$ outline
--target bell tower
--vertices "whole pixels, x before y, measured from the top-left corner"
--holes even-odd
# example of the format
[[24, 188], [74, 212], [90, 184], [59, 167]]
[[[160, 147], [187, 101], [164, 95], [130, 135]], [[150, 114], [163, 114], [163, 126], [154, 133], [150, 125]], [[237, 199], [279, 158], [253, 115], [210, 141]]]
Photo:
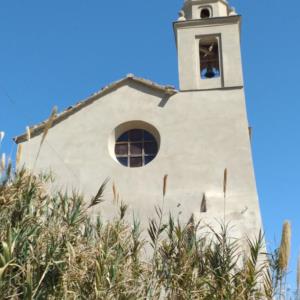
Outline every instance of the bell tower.
[[236, 14], [234, 8], [231, 8], [226, 0], [185, 0], [179, 19], [174, 24], [174, 29], [178, 53], [179, 75], [179, 83], [181, 91], [196, 90], [202, 90], [217, 89], [239, 87], [243, 86], [240, 41], [240, 29], [241, 17]]
[[[180, 124], [184, 129], [184, 139], [186, 139], [193, 130], [191, 137], [195, 142], [190, 145], [189, 149], [182, 150], [185, 155], [183, 161], [188, 157], [195, 156], [190, 168], [201, 169], [203, 173], [199, 176], [195, 173], [189, 180], [194, 180], [195, 186], [202, 189], [202, 193], [206, 196], [201, 204], [199, 219], [212, 226], [216, 220], [223, 219], [234, 224], [236, 237], [247, 235], [256, 236], [262, 225], [257, 191], [253, 166], [250, 135], [246, 108], [242, 67], [240, 38], [241, 18], [229, 4], [226, 0], [185, 0], [177, 21], [173, 23], [178, 55], [179, 83], [180, 90], [179, 96], [185, 106], [177, 111], [181, 112], [176, 120], [183, 120]], [[229, 193], [223, 198], [220, 188], [222, 180], [220, 175], [224, 169], [228, 170]], [[178, 130], [176, 138], [180, 138]]]

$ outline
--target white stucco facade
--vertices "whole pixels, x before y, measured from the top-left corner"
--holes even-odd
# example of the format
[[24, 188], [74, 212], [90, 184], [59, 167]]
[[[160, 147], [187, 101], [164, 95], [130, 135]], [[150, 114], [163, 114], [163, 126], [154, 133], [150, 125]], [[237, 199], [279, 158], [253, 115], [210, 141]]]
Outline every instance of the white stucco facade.
[[[155, 213], [154, 207], [162, 203], [162, 184], [164, 175], [168, 173], [168, 183], [165, 204], [165, 213], [171, 212], [175, 217], [179, 214], [184, 222], [193, 214], [199, 220], [212, 224], [224, 219], [223, 179], [224, 169], [228, 168], [228, 184], [225, 205], [226, 221], [232, 222], [234, 235], [256, 234], [261, 227], [261, 219], [253, 166], [243, 85], [239, 39], [239, 17], [223, 17], [217, 20], [213, 19], [202, 22], [198, 20], [186, 20], [174, 24], [179, 60], [180, 92], [168, 87], [160, 87], [136, 78], [131, 75], [111, 87], [95, 95], [57, 119], [54, 125], [49, 131], [36, 165], [35, 171], [46, 171], [51, 169], [62, 187], [74, 188], [85, 194], [89, 198], [97, 192], [101, 184], [107, 177], [111, 179], [105, 193], [105, 202], [93, 209], [92, 214], [100, 213], [106, 218], [110, 218], [116, 214], [116, 208], [113, 204], [111, 186], [114, 181], [121, 198], [129, 207], [129, 217], [134, 213], [141, 220], [144, 227]], [[124, 167], [115, 159], [114, 144], [119, 135], [127, 130], [137, 128], [146, 129], [154, 135], [159, 145], [158, 153], [154, 160], [145, 166], [137, 168]], [[198, 55], [195, 49], [195, 40], [200, 34], [219, 34], [222, 40], [222, 68], [221, 83], [210, 83], [208, 79], [202, 86], [198, 75], [190, 70], [196, 70]], [[17, 139], [17, 143], [23, 143], [23, 152], [22, 159], [28, 168], [33, 168], [34, 163], [41, 139], [42, 126], [32, 128], [33, 136], [28, 142], [24, 136]], [[201, 212], [200, 208], [204, 192], [207, 200], [207, 212]], [[222, 0], [220, 6], [225, 5]]]

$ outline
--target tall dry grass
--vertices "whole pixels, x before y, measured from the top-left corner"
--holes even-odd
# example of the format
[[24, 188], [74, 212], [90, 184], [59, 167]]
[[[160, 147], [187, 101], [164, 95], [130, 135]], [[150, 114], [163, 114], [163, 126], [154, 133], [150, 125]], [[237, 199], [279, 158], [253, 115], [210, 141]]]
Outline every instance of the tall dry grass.
[[[275, 294], [272, 278], [274, 272], [267, 266], [278, 263], [278, 259], [261, 264], [261, 254], [264, 249], [264, 239], [261, 232], [254, 241], [248, 240], [249, 255], [242, 251], [238, 242], [228, 237], [228, 226], [221, 224], [219, 229], [210, 229], [211, 234], [191, 217], [185, 225], [170, 215], [166, 223], [162, 220], [163, 208], [157, 207], [157, 217], [149, 222], [149, 241], [142, 238], [139, 221], [135, 219], [132, 224], [125, 222], [127, 207], [123, 202], [119, 203], [119, 214], [109, 222], [104, 222], [99, 218], [93, 222], [89, 216], [89, 210], [103, 201], [103, 192], [107, 181], [100, 187], [98, 193], [87, 203], [78, 194], [68, 195], [62, 191], [52, 195], [47, 193], [45, 186], [51, 178], [45, 175], [37, 176], [28, 173], [25, 169], [20, 169], [0, 184], [0, 299], [176, 299], [272, 299]], [[153, 252], [151, 259], [145, 260], [143, 251], [147, 244], [152, 244]], [[162, 191], [163, 201], [167, 201], [166, 197], [168, 176], [162, 180]], [[113, 184], [114, 198], [118, 198], [116, 188]]]

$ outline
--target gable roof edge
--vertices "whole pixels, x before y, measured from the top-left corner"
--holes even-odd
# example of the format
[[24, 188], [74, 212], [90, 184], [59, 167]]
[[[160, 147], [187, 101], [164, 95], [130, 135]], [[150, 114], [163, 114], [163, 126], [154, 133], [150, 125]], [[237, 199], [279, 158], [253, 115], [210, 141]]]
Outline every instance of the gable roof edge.
[[[179, 92], [173, 86], [167, 85], [161, 85], [149, 80], [139, 77], [137, 77], [132, 74], [128, 74], [127, 76], [104, 87], [84, 100], [78, 102], [74, 105], [70, 106], [66, 109], [60, 113], [56, 115], [56, 116], [51, 127], [53, 127], [70, 116], [96, 101], [98, 98], [103, 96], [118, 88], [127, 81], [133, 81], [141, 84], [165, 94], [171, 96]], [[44, 130], [47, 120], [46, 120], [38, 124], [34, 125], [29, 128], [31, 137], [39, 136]], [[13, 139], [17, 145], [18, 144], [27, 141], [27, 135], [25, 132], [24, 134], [17, 136]]]

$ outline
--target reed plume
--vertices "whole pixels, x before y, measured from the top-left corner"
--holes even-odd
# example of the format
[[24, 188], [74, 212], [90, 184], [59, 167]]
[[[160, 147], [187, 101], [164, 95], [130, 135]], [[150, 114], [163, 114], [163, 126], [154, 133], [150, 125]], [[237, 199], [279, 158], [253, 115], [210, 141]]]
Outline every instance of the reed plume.
[[5, 132], [4, 131], [0, 131], [0, 144], [1, 144], [4, 138], [5, 134]]
[[18, 144], [16, 159], [16, 166], [18, 166], [21, 160], [22, 154], [23, 144]]
[[116, 187], [115, 183], [114, 181], [112, 185], [113, 197], [113, 201], [114, 203], [118, 203], [118, 197], [119, 199]]
[[227, 167], [224, 171], [223, 184], [223, 189], [224, 197], [226, 197], [227, 189], [227, 174], [228, 176]]
[[2, 153], [1, 159], [1, 163], [0, 167], [1, 171], [4, 171], [6, 167], [6, 154], [4, 153]]
[[163, 197], [165, 197], [167, 189], [167, 187], [168, 175], [166, 175], [168, 174], [164, 175], [163, 182]]
[[228, 174], [227, 169], [226, 167], [224, 171], [223, 182], [223, 197], [224, 195], [223, 203], [224, 201], [223, 206], [223, 219], [224, 217], [223, 221], [225, 225], [226, 221], [226, 201], [227, 185], [227, 180]]
[[29, 126], [27, 126], [26, 129], [26, 140], [29, 141], [30, 141], [31, 137], [31, 131]]
[[57, 114], [57, 107], [55, 106], [52, 110], [51, 114], [48, 120], [45, 125], [42, 138], [40, 144], [41, 145], [43, 144], [47, 135], [49, 130], [52, 126]]
[[291, 238], [291, 226], [289, 221], [285, 221], [283, 225], [282, 234], [281, 244], [279, 250], [279, 262], [278, 260], [279, 267], [281, 271], [283, 273], [287, 271], [290, 256]]
[[103, 202], [104, 200], [103, 196], [105, 188], [110, 179], [111, 178], [106, 178], [104, 182], [101, 185], [97, 193], [94, 197], [92, 197], [90, 204], [88, 208], [92, 207], [99, 204]]
[[57, 114], [57, 107], [55, 106], [52, 110], [51, 114], [48, 120], [45, 124], [43, 133], [38, 150], [35, 160], [33, 170], [35, 170], [36, 164], [40, 154], [42, 147], [43, 144], [45, 140], [49, 130], [52, 126]]

